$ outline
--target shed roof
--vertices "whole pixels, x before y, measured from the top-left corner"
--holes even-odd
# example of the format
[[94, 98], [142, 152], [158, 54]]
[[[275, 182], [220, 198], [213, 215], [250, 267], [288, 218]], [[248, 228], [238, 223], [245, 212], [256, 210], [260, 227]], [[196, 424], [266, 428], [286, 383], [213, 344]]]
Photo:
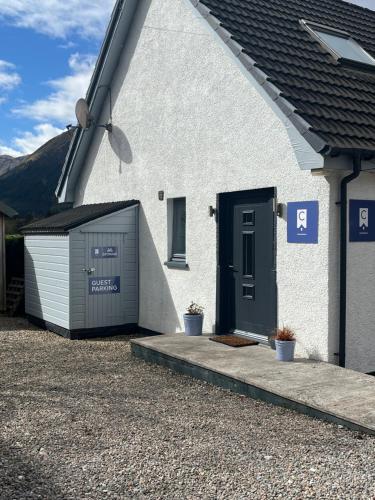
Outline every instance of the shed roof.
[[70, 230], [89, 222], [123, 209], [138, 205], [140, 203], [136, 200], [131, 200], [129, 201], [124, 201], [104, 203], [84, 205], [67, 210], [42, 220], [34, 222], [26, 226], [21, 229], [24, 234], [51, 233], [59, 234], [66, 233]]
[[17, 216], [18, 214], [15, 210], [4, 203], [0, 201], [0, 213], [10, 218]]

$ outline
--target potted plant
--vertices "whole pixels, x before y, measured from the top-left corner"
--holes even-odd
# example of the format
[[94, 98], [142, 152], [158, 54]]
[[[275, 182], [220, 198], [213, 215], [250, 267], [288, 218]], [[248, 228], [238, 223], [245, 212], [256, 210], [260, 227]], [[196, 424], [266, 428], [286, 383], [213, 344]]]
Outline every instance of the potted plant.
[[274, 339], [276, 348], [276, 359], [279, 361], [289, 362], [294, 360], [294, 353], [296, 342], [295, 334], [292, 329], [287, 326], [283, 326], [283, 327], [276, 330]]
[[184, 314], [185, 334], [187, 336], [198, 336], [202, 335], [203, 319], [203, 312], [204, 308], [193, 302], [192, 302], [188, 308], [186, 313]]

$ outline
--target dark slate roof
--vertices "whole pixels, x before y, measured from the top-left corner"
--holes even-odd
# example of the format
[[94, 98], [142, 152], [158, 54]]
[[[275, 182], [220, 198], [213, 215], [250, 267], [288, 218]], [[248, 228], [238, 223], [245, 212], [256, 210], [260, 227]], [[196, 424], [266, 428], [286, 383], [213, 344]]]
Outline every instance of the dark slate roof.
[[15, 210], [4, 203], [0, 201], [0, 213], [10, 218], [17, 216], [18, 214]]
[[47, 218], [30, 224], [22, 228], [22, 232], [26, 234], [45, 233], [55, 233], [60, 234], [65, 233], [72, 229], [99, 218], [123, 209], [134, 206], [140, 203], [134, 199], [129, 201], [124, 201], [105, 203], [85, 205], [70, 209]]
[[[201, 0], [197, 5], [197, 0], [190, 0], [198, 7], [203, 4], [220, 23], [221, 27], [228, 31], [232, 38], [255, 63], [255, 67], [265, 73], [267, 81], [273, 84], [285, 99], [295, 107], [295, 113], [306, 121], [311, 131], [321, 138], [329, 147], [343, 149], [358, 149], [375, 151], [375, 71], [364, 71], [335, 61], [333, 57], [320, 46], [300, 24], [300, 19], [325, 25], [347, 32], [375, 58], [375, 12], [340, 0]], [[215, 26], [215, 20], [208, 16], [209, 22]]]

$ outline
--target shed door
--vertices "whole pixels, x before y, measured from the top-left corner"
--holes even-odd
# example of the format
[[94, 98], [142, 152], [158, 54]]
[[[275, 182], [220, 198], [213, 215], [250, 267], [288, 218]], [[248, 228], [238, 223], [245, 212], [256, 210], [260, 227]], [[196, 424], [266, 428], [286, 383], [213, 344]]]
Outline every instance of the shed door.
[[85, 233], [86, 251], [86, 261], [84, 271], [87, 275], [86, 282], [86, 301], [85, 324], [85, 328], [95, 328], [121, 325], [126, 323], [125, 313], [124, 282], [125, 278], [124, 247], [125, 234], [121, 233]]

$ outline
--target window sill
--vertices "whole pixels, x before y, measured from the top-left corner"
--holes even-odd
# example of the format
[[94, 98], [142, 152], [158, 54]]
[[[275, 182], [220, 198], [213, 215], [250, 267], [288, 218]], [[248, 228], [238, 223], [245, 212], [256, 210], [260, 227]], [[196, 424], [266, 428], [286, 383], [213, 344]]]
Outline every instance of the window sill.
[[164, 263], [164, 265], [171, 269], [179, 269], [188, 270], [189, 268], [189, 266], [186, 261], [168, 261]]

